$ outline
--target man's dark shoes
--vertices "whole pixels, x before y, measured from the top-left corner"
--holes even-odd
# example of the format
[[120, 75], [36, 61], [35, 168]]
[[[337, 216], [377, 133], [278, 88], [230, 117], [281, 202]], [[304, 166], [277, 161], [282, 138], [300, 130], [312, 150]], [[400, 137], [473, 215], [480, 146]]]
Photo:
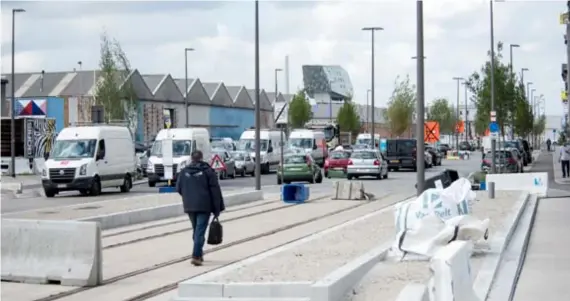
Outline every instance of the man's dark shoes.
[[202, 266], [203, 264], [203, 257], [192, 257], [191, 262], [192, 265], [197, 266]]

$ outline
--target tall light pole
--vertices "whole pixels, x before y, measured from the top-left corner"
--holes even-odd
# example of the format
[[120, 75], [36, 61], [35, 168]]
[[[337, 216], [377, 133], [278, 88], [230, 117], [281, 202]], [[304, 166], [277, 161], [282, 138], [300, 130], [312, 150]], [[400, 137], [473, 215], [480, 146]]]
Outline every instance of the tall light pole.
[[530, 95], [531, 93], [530, 86], [533, 85], [533, 82], [529, 82], [531, 81], [527, 82], [527, 87], [526, 87], [527, 92], [526, 97], [529, 104], [530, 106], [531, 102], [531, 98]]
[[369, 100], [371, 89], [367, 89], [367, 94], [366, 111], [366, 126], [367, 132], [370, 131], [369, 116]]
[[376, 148], [375, 141], [375, 117], [374, 119], [375, 111], [375, 44], [375, 31], [380, 31], [384, 29], [381, 27], [365, 27], [361, 30], [371, 32], [371, 110], [372, 108], [371, 121], [372, 125], [371, 134], [372, 147], [375, 149]]
[[510, 72], [513, 73], [513, 48], [518, 48], [521, 46], [518, 44], [511, 44], [509, 45], [510, 51]]
[[188, 58], [187, 60], [188, 52], [194, 51], [194, 48], [185, 48], [184, 50], [185, 64], [185, 91], [183, 95], [184, 95], [185, 110], [185, 128], [189, 127], [189, 115], [188, 108], [189, 110], [188, 98], [188, 94], [187, 96], [189, 83], [188, 82]]
[[260, 62], [259, 53], [259, 1], [257, 0], [255, 2], [255, 190], [261, 190], [261, 169], [260, 146], [260, 129], [261, 125], [260, 102], [260, 71], [259, 60]]
[[[456, 109], [457, 123], [459, 123], [460, 115], [459, 103], [460, 95], [460, 87], [461, 81], [465, 81], [463, 77], [453, 77], [453, 81], [454, 79], [457, 83], [457, 92], [456, 105]], [[459, 130], [456, 123], [455, 130], [456, 128], [456, 149], [459, 150]]]
[[11, 174], [14, 179], [16, 177], [15, 166], [15, 130], [15, 17], [16, 13], [21, 13], [26, 11], [20, 8], [12, 9], [12, 40], [11, 49], [12, 55], [11, 60], [11, 104], [10, 108], [11, 112]]
[[[490, 57], [491, 72], [490, 81], [491, 81], [490, 85], [491, 91], [490, 90], [491, 98], [491, 112], [495, 112], [495, 66], [494, 35], [494, 21], [493, 4], [493, 0], [489, 0], [490, 10], [490, 51], [491, 59]], [[491, 140], [491, 173], [496, 173], [495, 155], [496, 147], [496, 141], [493, 137]], [[494, 198], [494, 186], [490, 188], [492, 198]]]
[[[284, 130], [282, 126], [280, 129], [280, 159], [281, 179], [282, 184], [283, 182], [283, 177], [284, 151]], [[275, 92], [274, 107], [277, 102], [279, 90], [278, 89], [278, 72], [280, 72], [284, 70], [280, 68], [275, 68], [274, 72], [275, 74]]]
[[[566, 46], [567, 64], [567, 68], [570, 68], [570, 41], [567, 41]], [[565, 78], [568, 88], [567, 86], [566, 92], [568, 96], [570, 93], [570, 69], [568, 72], [567, 70], [566, 80]], [[566, 22], [566, 40], [570, 39], [570, 22]], [[570, 101], [566, 101], [569, 103], [567, 105], [569, 110], [568, 113], [568, 119], [565, 119], [566, 123], [567, 124], [570, 120]], [[570, 2], [567, 2], [567, 13], [570, 19]], [[569, 132], [566, 132], [567, 137], [570, 136], [570, 127], [567, 127], [568, 131]]]
[[532, 89], [530, 93], [529, 104], [531, 106], [532, 118], [532, 125], [533, 125], [531, 133], [531, 142], [532, 144], [535, 138], [534, 126], [536, 121], [535, 102], [534, 93], [536, 90], [537, 89]]
[[424, 136], [425, 111], [424, 88], [424, 63], [425, 55], [424, 57], [423, 16], [423, 1], [417, 1], [417, 34], [417, 51], [416, 55], [417, 59], [417, 97], [416, 110], [417, 114], [416, 121], [416, 138], [417, 136], [416, 154], [417, 162], [416, 160], [417, 169], [416, 176], [417, 194], [418, 196], [422, 194], [424, 190], [425, 178], [425, 161], [424, 157], [425, 153]]
[[468, 118], [468, 82], [464, 82], [463, 84], [465, 87], [464, 86], [465, 97], [464, 102], [465, 100], [465, 116], [464, 114], [465, 124], [464, 128], [465, 134], [465, 142], [468, 143], [468, 135], [470, 131], [469, 123]]
[[529, 71], [531, 71], [527, 68], [521, 68], [521, 81], [523, 84], [523, 89], [525, 84], [524, 81], [524, 72]]

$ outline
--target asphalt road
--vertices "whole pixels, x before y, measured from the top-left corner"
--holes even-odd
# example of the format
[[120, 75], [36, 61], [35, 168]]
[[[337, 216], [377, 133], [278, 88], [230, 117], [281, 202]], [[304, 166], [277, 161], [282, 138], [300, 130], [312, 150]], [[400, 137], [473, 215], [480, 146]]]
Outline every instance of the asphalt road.
[[[157, 193], [158, 188], [151, 188], [145, 184], [135, 186], [129, 194], [121, 193], [116, 189], [105, 189], [101, 195], [96, 197], [84, 197], [80, 196], [75, 192], [70, 192], [51, 198], [36, 196], [13, 198], [2, 197], [1, 202], [1, 213], [13, 212], [77, 204], [103, 201], [116, 199], [118, 202], [120, 199]], [[416, 177], [416, 173], [411, 171], [399, 171], [397, 172], [390, 172], [389, 179], [380, 181], [372, 178], [361, 178], [367, 190], [373, 193], [383, 193], [387, 191], [393, 192], [410, 191], [411, 195], [415, 192]], [[480, 169], [481, 157], [479, 153], [474, 153], [470, 160], [444, 160], [443, 165], [426, 170], [426, 178], [434, 175], [448, 168], [457, 170], [459, 174], [465, 176], [469, 173]], [[220, 181], [223, 191], [227, 192], [248, 189], [254, 189], [255, 185], [255, 177], [243, 177], [245, 178], [228, 179]], [[261, 180], [262, 189], [266, 194], [275, 195], [279, 194], [279, 185], [276, 185], [276, 174], [270, 174], [268, 175], [262, 175]], [[331, 180], [326, 179], [323, 183], [310, 185], [312, 193], [329, 192], [331, 185]]]

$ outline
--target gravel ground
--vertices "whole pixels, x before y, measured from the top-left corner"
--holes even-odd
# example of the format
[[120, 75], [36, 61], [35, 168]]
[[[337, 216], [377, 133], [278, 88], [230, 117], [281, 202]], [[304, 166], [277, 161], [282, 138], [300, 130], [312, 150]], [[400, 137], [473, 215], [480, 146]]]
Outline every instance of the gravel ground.
[[[406, 262], [382, 262], [375, 266], [345, 297], [342, 301], [364, 301], [387, 300], [395, 300], [402, 289], [409, 283], [419, 283], [426, 284], [431, 276], [429, 268], [429, 262], [425, 261], [410, 261]], [[495, 200], [488, 199], [486, 192], [477, 192], [478, 201], [473, 204], [473, 215], [481, 219], [490, 218], [489, 235], [489, 240], [494, 238], [493, 234], [501, 229], [513, 206], [519, 200], [520, 192], [497, 191]], [[479, 251], [474, 253], [471, 259], [471, 270], [473, 279], [475, 279], [482, 265], [483, 261], [486, 257], [484, 251]]]

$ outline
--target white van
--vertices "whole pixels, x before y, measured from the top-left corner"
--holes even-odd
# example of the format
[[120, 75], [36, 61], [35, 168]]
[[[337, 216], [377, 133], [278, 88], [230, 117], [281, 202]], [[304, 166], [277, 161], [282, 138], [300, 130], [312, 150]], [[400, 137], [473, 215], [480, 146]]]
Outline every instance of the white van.
[[[374, 148], [372, 145], [372, 135], [369, 133], [360, 133], [362, 134], [358, 134], [356, 138], [356, 144], [362, 144], [372, 146], [372, 148]], [[379, 145], [380, 144], [380, 140], [381, 138], [379, 134], [374, 134], [375, 139], [375, 145], [377, 144]]]
[[170, 129], [164, 129], [160, 130], [148, 154], [149, 159], [147, 167], [148, 187], [154, 187], [159, 182], [169, 182], [164, 176], [164, 168], [162, 154], [162, 140], [166, 139], [169, 135], [172, 139], [173, 153], [173, 174], [172, 185], [176, 182], [177, 173], [185, 167], [191, 160], [191, 153], [196, 150], [202, 151], [204, 160], [207, 162], [210, 157], [210, 136], [208, 130], [204, 128], [174, 128]]
[[45, 163], [45, 167], [42, 171], [42, 183], [46, 197], [52, 197], [62, 191], [78, 191], [83, 195], [98, 196], [101, 192], [102, 188], [117, 187], [123, 192], [128, 192], [132, 187], [132, 183], [136, 173], [136, 163], [135, 146], [131, 133], [127, 127], [102, 125], [98, 126], [69, 127], [62, 130], [58, 135], [49, 157]]
[[289, 147], [292, 149], [301, 149], [310, 154], [318, 165], [322, 167], [324, 166], [325, 159], [328, 157], [328, 153], [326, 141], [325, 137], [324, 132], [320, 131], [303, 129], [296, 129], [291, 132], [289, 139]]
[[[260, 152], [261, 158], [260, 162], [261, 166], [261, 174], [266, 174], [272, 171], [276, 171], [279, 165], [281, 153], [281, 148], [279, 144], [281, 140], [281, 131], [277, 130], [260, 129]], [[250, 152], [250, 156], [255, 160], [255, 129], [249, 129], [243, 132], [238, 143], [237, 148], [238, 151], [245, 151]], [[283, 134], [284, 143], [286, 143], [286, 135]]]

